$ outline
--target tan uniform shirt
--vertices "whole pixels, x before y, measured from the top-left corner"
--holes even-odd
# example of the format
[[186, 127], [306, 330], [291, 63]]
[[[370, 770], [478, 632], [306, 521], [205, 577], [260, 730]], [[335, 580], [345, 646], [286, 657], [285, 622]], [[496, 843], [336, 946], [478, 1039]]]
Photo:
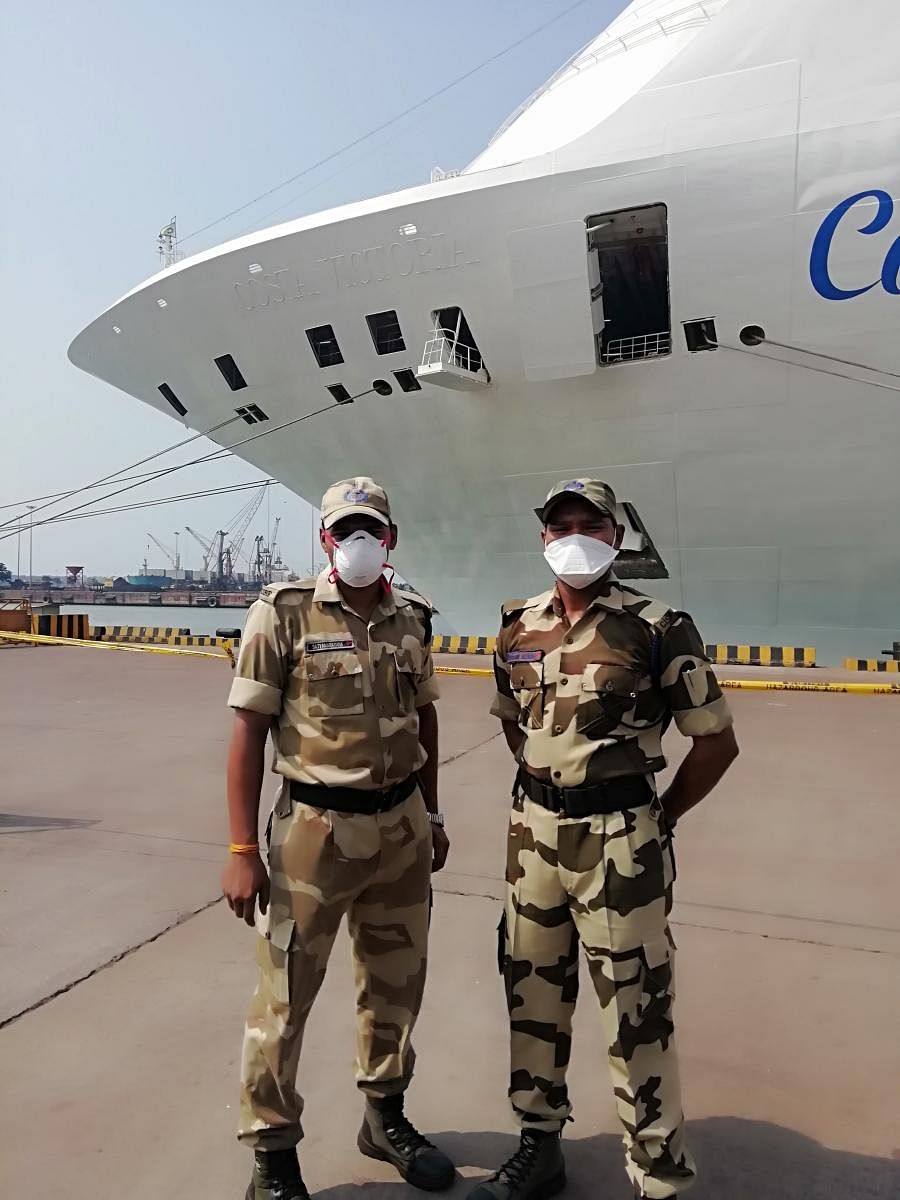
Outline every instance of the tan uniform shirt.
[[228, 704], [273, 716], [274, 770], [285, 777], [303, 783], [377, 790], [403, 781], [425, 764], [426, 756], [419, 742], [418, 709], [439, 697], [431, 653], [431, 608], [423, 598], [397, 590], [386, 593], [367, 622], [349, 607], [325, 571], [316, 579], [268, 586], [250, 608]]
[[[537, 777], [561, 787], [585, 786], [621, 776], [653, 773], [666, 766], [660, 739], [670, 716], [683, 734], [693, 737], [717, 733], [732, 724], [732, 716], [706, 657], [702, 641], [691, 619], [621, 584], [611, 572], [607, 585], [578, 622], [570, 626], [555, 588], [527, 601], [513, 601], [503, 607], [503, 620], [494, 661], [497, 693], [490, 712], [502, 719], [516, 721], [526, 734], [520, 757], [524, 766]], [[651, 646], [659, 633], [656, 679], [651, 664]]]

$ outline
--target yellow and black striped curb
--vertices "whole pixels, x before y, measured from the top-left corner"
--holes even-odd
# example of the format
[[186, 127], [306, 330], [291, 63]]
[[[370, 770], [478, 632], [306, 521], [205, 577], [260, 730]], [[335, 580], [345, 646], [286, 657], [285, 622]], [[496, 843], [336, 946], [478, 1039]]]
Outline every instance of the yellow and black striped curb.
[[705, 651], [710, 661], [717, 665], [735, 665], [797, 667], [816, 667], [816, 647], [801, 647], [762, 645], [718, 644], [706, 644]]
[[38, 614], [32, 614], [32, 633], [44, 636], [66, 638], [87, 639], [91, 636], [89, 619], [86, 614], [43, 615]]
[[194, 635], [181, 633], [178, 627], [99, 626], [94, 629], [93, 634], [94, 640], [106, 643], [111, 642], [122, 644], [155, 645], [179, 647], [219, 647], [224, 639], [209, 635]]
[[459, 635], [436, 635], [432, 641], [432, 649], [433, 653], [452, 654], [485, 655], [492, 655], [496, 647], [496, 638], [484, 636], [479, 637]]
[[900, 673], [900, 660], [861, 659], [847, 658], [843, 662], [844, 669], [854, 671], [892, 673]]
[[95, 625], [94, 630], [94, 637], [98, 636], [100, 630], [103, 630], [102, 636], [103, 640], [124, 641], [141, 638], [164, 639], [176, 636], [186, 636], [190, 631], [182, 627], [155, 627], [108, 625]]

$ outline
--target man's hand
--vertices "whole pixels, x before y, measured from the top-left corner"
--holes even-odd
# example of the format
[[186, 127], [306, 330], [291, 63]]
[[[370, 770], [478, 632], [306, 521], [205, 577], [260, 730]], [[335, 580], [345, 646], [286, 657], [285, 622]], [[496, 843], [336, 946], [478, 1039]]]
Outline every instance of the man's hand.
[[433, 852], [432, 867], [433, 872], [440, 871], [444, 866], [446, 862], [450, 847], [450, 841], [444, 829], [439, 826], [432, 826], [432, 848]]
[[243, 919], [248, 926], [253, 926], [255, 919], [255, 906], [258, 898], [261, 911], [266, 912], [269, 900], [269, 878], [260, 856], [256, 854], [230, 854], [222, 875], [222, 891], [230, 908], [239, 919]]

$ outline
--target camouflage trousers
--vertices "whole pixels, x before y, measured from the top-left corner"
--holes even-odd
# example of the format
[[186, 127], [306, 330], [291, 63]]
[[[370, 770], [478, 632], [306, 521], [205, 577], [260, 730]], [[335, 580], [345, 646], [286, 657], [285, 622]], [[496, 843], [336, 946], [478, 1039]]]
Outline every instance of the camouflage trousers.
[[562, 818], [517, 795], [509, 826], [504, 970], [511, 1027], [511, 1077], [509, 1095], [520, 1126], [553, 1132], [562, 1128], [571, 1112], [565, 1079], [571, 1051], [572, 1020], [578, 991], [580, 940], [598, 998], [618, 1114], [624, 1129], [626, 1168], [638, 1197], [670, 1198], [692, 1184], [696, 1172], [685, 1146], [673, 1020], [673, 943], [668, 926], [674, 868], [669, 839], [658, 801], [625, 812], [574, 819]]
[[294, 1146], [302, 1136], [303, 1099], [295, 1086], [306, 1020], [323, 981], [334, 940], [345, 913], [351, 938], [357, 1001], [357, 1083], [368, 1096], [380, 1097], [404, 1091], [415, 1066], [411, 1035], [422, 1000], [426, 971], [431, 854], [430, 828], [420, 790], [390, 812], [372, 815], [344, 814], [291, 803], [286, 787], [274, 809], [269, 852], [271, 883], [270, 907], [257, 940], [258, 982], [247, 1017], [242, 1054], [239, 1138], [247, 1146], [272, 1150]]

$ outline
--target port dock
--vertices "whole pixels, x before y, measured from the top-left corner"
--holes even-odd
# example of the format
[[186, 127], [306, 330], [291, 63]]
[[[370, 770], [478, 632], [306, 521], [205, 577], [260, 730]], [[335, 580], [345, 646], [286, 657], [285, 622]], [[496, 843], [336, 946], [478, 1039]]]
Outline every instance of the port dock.
[[[0, 946], [4, 963], [0, 992], [0, 1119], [6, 1132], [4, 1179], [8, 1194], [149, 1200], [184, 1190], [203, 1197], [242, 1197], [250, 1158], [233, 1137], [242, 1016], [253, 982], [252, 937], [217, 897], [226, 836], [223, 796], [228, 660], [8, 644], [0, 648]], [[900, 1003], [900, 824], [894, 763], [900, 696], [731, 692], [742, 755], [718, 792], [679, 825], [674, 935], [679, 946], [677, 1020], [690, 1139], [700, 1164], [696, 1200], [888, 1200], [900, 1191], [900, 1138], [891, 1080], [900, 1077], [896, 1016]], [[460, 1165], [459, 1197], [515, 1145], [506, 1102], [507, 1032], [495, 952], [511, 765], [497, 725], [487, 713], [492, 682], [483, 676], [449, 675], [441, 681], [441, 791], [453, 846], [448, 867], [437, 877], [429, 981], [417, 1038], [419, 1061], [409, 1103], [416, 1120]], [[353, 996], [347, 941], [340, 938], [311, 1021], [300, 1075], [307, 1102], [304, 1172], [311, 1190], [332, 1200], [361, 1196], [397, 1200], [410, 1194], [387, 1167], [359, 1157], [354, 1145], [361, 1104], [353, 1083]], [[571, 1081], [576, 1117], [566, 1136], [571, 1197], [630, 1200], [592, 990], [585, 986], [577, 1015]], [[686, 744], [671, 733], [666, 744], [675, 765]], [[487, 663], [453, 656], [445, 664]]]

